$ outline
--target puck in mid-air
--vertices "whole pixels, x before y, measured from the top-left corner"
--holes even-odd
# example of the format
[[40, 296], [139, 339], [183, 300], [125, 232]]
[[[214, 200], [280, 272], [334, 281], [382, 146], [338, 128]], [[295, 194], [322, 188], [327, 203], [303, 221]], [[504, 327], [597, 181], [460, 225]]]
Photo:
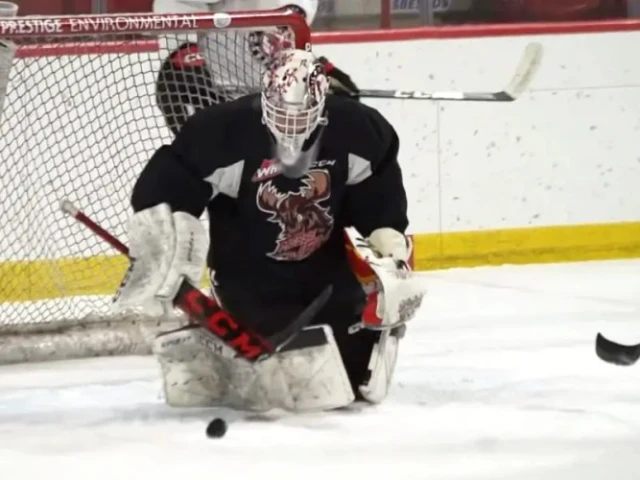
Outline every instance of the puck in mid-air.
[[206, 433], [207, 437], [212, 438], [220, 438], [224, 436], [227, 430], [227, 423], [223, 419], [219, 418], [215, 418], [207, 425]]

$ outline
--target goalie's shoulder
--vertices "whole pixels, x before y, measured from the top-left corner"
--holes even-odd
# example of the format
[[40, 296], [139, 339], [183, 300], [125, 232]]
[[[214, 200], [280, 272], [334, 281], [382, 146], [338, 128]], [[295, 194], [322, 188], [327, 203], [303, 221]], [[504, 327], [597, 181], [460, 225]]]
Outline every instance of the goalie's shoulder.
[[331, 95], [327, 97], [327, 109], [329, 122], [342, 131], [365, 136], [372, 140], [372, 137], [384, 138], [390, 135], [395, 135], [395, 129], [388, 119], [377, 109], [353, 99], [343, 96]]
[[395, 128], [380, 111], [353, 99], [341, 96], [330, 95], [327, 99], [328, 124], [333, 138], [342, 143], [346, 142], [346, 146], [350, 151], [370, 160], [381, 153], [397, 147], [399, 140]]
[[215, 128], [219, 130], [229, 130], [235, 127], [242, 126], [242, 131], [246, 131], [248, 126], [256, 123], [260, 126], [260, 104], [259, 95], [247, 95], [231, 101], [217, 104], [198, 110], [190, 117], [189, 122], [200, 127], [205, 126], [210, 129]]
[[259, 109], [256, 109], [256, 100], [259, 107], [259, 97], [247, 96], [229, 102], [213, 105], [199, 110], [191, 115], [181, 130], [174, 143], [180, 144], [193, 155], [203, 157], [202, 161], [208, 164], [213, 163], [222, 166], [230, 162], [234, 162], [241, 158], [248, 148], [246, 138], [260, 138], [264, 133]]
[[262, 142], [247, 142], [247, 138], [257, 139], [264, 135], [259, 112], [254, 109], [252, 98], [243, 98], [229, 102], [210, 106], [199, 110], [190, 116], [164, 154], [168, 154], [173, 158], [188, 166], [191, 171], [197, 172], [203, 177], [207, 177], [213, 174], [216, 170], [242, 164], [242, 160], [256, 148], [254, 144]]

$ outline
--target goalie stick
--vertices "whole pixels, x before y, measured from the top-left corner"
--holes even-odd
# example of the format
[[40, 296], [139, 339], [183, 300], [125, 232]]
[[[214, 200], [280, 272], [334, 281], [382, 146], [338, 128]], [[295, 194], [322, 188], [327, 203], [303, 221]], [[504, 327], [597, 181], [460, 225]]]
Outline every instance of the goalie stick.
[[[242, 325], [235, 320], [213, 299], [185, 280], [180, 286], [174, 301], [174, 305], [192, 318], [234, 350], [239, 356], [252, 363], [263, 360], [282, 349], [305, 327], [309, 324], [331, 296], [333, 288], [329, 285], [282, 331], [275, 334], [270, 337], [265, 337]], [[62, 211], [76, 219], [121, 253], [128, 256], [128, 247], [78, 209], [69, 200], [63, 200], [60, 205]]]
[[596, 339], [596, 353], [599, 358], [608, 363], [623, 366], [629, 366], [635, 364], [640, 357], [640, 344], [632, 345], [623, 345], [612, 341], [603, 336], [601, 333], [598, 333]]
[[[543, 54], [543, 48], [541, 44], [533, 42], [527, 45], [513, 77], [506, 87], [502, 91], [490, 92], [438, 91], [430, 92], [419, 90], [389, 89], [362, 89], [351, 95], [356, 98], [411, 99], [415, 100], [448, 101], [495, 102], [513, 102], [528, 88], [539, 68]], [[244, 95], [260, 93], [260, 89], [254, 88], [240, 90], [233, 86], [221, 87], [222, 95], [231, 98]]]
[[543, 53], [543, 46], [538, 43], [529, 43], [526, 48], [513, 77], [509, 83], [503, 90], [495, 92], [478, 92], [444, 91], [429, 92], [417, 90], [384, 90], [366, 89], [360, 90], [357, 96], [365, 98], [409, 99], [439, 101], [465, 101], [488, 102], [513, 102], [528, 88], [540, 65]]

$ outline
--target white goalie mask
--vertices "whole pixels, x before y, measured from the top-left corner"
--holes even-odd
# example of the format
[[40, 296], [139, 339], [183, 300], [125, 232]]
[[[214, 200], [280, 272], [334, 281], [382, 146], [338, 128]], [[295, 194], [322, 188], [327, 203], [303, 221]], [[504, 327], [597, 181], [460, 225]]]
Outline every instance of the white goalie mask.
[[302, 150], [304, 143], [313, 133], [320, 124], [325, 124], [324, 109], [329, 83], [323, 67], [312, 53], [303, 50], [285, 49], [275, 54], [263, 76], [263, 86], [261, 99], [262, 111], [262, 120], [274, 137], [277, 144], [279, 160], [287, 167], [296, 162]]

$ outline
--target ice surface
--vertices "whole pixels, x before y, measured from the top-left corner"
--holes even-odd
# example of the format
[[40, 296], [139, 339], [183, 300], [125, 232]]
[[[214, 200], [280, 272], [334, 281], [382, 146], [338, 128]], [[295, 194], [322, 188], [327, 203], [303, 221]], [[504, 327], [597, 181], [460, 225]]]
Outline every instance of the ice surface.
[[[622, 342], [640, 342], [640, 260], [556, 265], [467, 269], [424, 273], [430, 292], [420, 316], [410, 327], [403, 342], [394, 387], [386, 403], [356, 411], [304, 416], [280, 415], [247, 419], [230, 413], [211, 410], [175, 410], [162, 405], [157, 367], [151, 358], [128, 357], [0, 367], [0, 477], [8, 479], [187, 479], [336, 479], [486, 479], [551, 480], [640, 479], [640, 366], [618, 367], [603, 363], [594, 354], [594, 337], [598, 330]], [[225, 438], [211, 441], [203, 435], [207, 421], [220, 414], [231, 421]]]

